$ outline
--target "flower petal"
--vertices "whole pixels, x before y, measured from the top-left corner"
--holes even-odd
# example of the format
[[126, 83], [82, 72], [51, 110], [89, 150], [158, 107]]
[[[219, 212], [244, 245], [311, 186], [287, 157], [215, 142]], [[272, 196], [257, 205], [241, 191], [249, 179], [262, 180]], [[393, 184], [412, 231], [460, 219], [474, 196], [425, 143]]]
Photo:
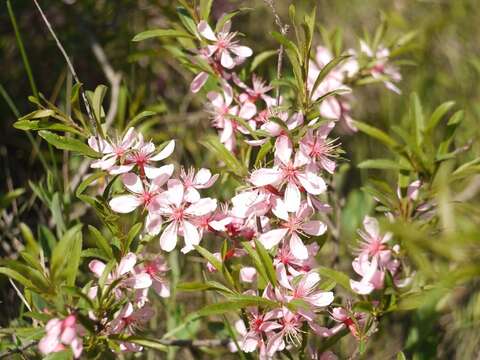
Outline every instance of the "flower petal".
[[127, 173], [122, 175], [122, 181], [125, 187], [130, 191], [137, 194], [142, 194], [144, 191], [143, 185], [141, 179], [136, 174], [132, 173]]
[[149, 159], [149, 160], [154, 161], [159, 161], [164, 159], [170, 156], [173, 152], [175, 148], [175, 142], [174, 140], [170, 140], [164, 148], [157, 154]]
[[168, 252], [172, 251], [175, 247], [177, 242], [178, 224], [177, 222], [173, 221], [167, 226], [160, 237], [160, 246], [163, 250]]
[[133, 195], [120, 195], [110, 200], [109, 204], [112, 210], [119, 213], [129, 213], [133, 211], [142, 204], [142, 200], [138, 197]]
[[253, 185], [258, 186], [262, 186], [274, 184], [279, 182], [283, 179], [282, 173], [280, 170], [273, 168], [264, 168], [253, 171], [250, 177], [250, 181]]
[[217, 41], [217, 38], [215, 34], [212, 29], [206, 21], [203, 20], [198, 24], [197, 29], [202, 36], [207, 39], [213, 41]]
[[190, 88], [191, 92], [193, 93], [197, 93], [204, 85], [208, 79], [209, 78], [209, 74], [205, 72], [199, 72], [201, 73], [197, 74], [191, 83]]
[[304, 260], [308, 259], [308, 250], [307, 248], [302, 241], [299, 236], [294, 233], [293, 233], [289, 242], [291, 252], [294, 257], [300, 260]]
[[304, 230], [307, 234], [317, 236], [323, 235], [326, 232], [327, 228], [326, 224], [320, 221], [316, 220], [315, 221], [311, 221], [307, 222], [302, 225], [302, 230]]
[[270, 249], [277, 245], [284, 237], [287, 234], [288, 230], [283, 228], [281, 229], [274, 229], [262, 234], [259, 236], [259, 240], [266, 249]]

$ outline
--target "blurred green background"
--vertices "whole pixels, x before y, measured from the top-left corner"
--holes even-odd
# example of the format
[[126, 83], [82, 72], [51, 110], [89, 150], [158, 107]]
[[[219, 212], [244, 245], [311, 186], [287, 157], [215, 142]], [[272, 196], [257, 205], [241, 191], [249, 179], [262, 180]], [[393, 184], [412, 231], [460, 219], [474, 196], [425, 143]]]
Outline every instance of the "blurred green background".
[[[57, 0], [40, 2], [74, 63], [77, 73], [87, 89], [93, 89], [99, 84], [111, 85], [105, 71], [106, 65], [121, 77], [116, 106], [115, 124], [124, 124], [141, 110], [153, 109], [159, 114], [142, 123], [141, 129], [156, 141], [172, 138], [179, 139], [174, 161], [186, 165], [215, 166], [215, 161], [198, 142], [201, 137], [211, 131], [208, 116], [203, 110], [204, 97], [189, 93], [189, 84], [193, 76], [177, 62], [168, 50], [168, 41], [130, 42], [134, 35], [146, 29], [166, 27], [176, 18], [174, 1], [154, 0]], [[425, 112], [429, 113], [444, 101], [455, 100], [457, 108], [466, 110], [466, 118], [456, 139], [458, 148], [467, 144], [472, 150], [462, 155], [464, 162], [480, 156], [479, 134], [480, 104], [480, 13], [478, 0], [340, 0], [308, 1], [293, 1], [298, 9], [317, 6], [317, 22], [327, 29], [342, 31], [345, 47], [357, 47], [356, 39], [366, 31], [371, 33], [383, 19], [389, 24], [387, 36], [393, 37], [415, 30], [417, 34], [409, 53], [402, 56], [413, 63], [402, 68], [401, 96], [386, 91], [381, 84], [358, 88], [353, 105], [353, 117], [386, 130], [392, 125], [405, 123], [408, 113], [408, 96], [413, 90], [419, 94]], [[20, 246], [18, 224], [21, 220], [34, 227], [39, 223], [49, 225], [49, 211], [31, 192], [29, 182], [46, 180], [42, 164], [24, 132], [14, 129], [15, 113], [24, 114], [34, 109], [27, 99], [32, 92], [7, 9], [6, 2], [0, 2], [0, 113], [2, 117], [0, 124], [0, 212], [0, 256], [14, 258]], [[418, 359], [472, 359], [479, 356], [480, 328], [480, 281], [475, 280], [469, 289], [460, 289], [456, 294], [455, 307], [444, 313], [434, 306], [384, 319], [370, 349], [371, 358], [387, 359], [403, 348], [408, 356]], [[36, 89], [53, 102], [61, 104], [66, 95], [65, 84], [68, 72], [65, 63], [31, 1], [16, 0], [11, 2], [30, 63]], [[372, 201], [358, 189], [364, 185], [367, 173], [354, 168], [361, 159], [382, 157], [384, 150], [364, 135], [340, 135], [350, 168], [348, 179], [342, 187], [346, 215], [342, 231], [347, 245], [351, 243], [362, 216], [368, 211]], [[258, 52], [276, 48], [276, 43], [269, 34], [275, 27], [271, 12], [262, 0], [240, 1], [214, 0], [213, 17], [240, 7], [253, 8], [235, 18], [232, 26], [246, 35], [244, 42]], [[5, 325], [17, 315], [18, 300], [3, 277], [0, 284], [0, 324]], [[286, 21], [290, 1], [283, 0], [274, 2], [281, 17]], [[47, 161], [62, 161], [50, 156], [48, 146], [35, 139]], [[479, 189], [474, 188], [469, 194], [469, 200], [478, 207]], [[105, 56], [108, 65], [101, 64], [93, 51], [97, 46]], [[349, 266], [349, 247], [344, 245], [340, 253], [346, 257], [345, 268]], [[274, 70], [266, 65], [258, 71], [268, 78]], [[451, 190], [460, 194], [466, 184], [459, 184]], [[72, 157], [70, 167], [74, 171], [80, 160]], [[346, 340], [343, 344], [345, 357], [351, 347]], [[6, 196], [15, 189], [23, 189], [13, 196]], [[223, 197], [227, 198], [231, 191], [226, 187]], [[321, 44], [321, 36], [316, 37], [317, 44]]]

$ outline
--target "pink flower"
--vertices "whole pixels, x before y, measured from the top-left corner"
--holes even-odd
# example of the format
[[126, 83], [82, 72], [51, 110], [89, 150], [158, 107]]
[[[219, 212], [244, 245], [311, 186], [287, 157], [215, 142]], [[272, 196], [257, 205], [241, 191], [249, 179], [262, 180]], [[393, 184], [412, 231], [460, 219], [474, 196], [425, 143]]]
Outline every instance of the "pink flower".
[[145, 223], [145, 227], [148, 233], [155, 235], [159, 234], [162, 223], [161, 217], [155, 212], [159, 205], [160, 199], [160, 194], [164, 191], [161, 187], [165, 184], [172, 174], [174, 169], [173, 165], [166, 165], [157, 169], [157, 177], [152, 180], [151, 183], [144, 184], [140, 177], [133, 173], [122, 174], [122, 181], [124, 185], [131, 193], [117, 196], [111, 199], [109, 204], [113, 211], [120, 213], [129, 213], [141, 206], [148, 212]]
[[[340, 331], [346, 327], [348, 328], [353, 336], [357, 338], [359, 337], [360, 329], [358, 329], [357, 324], [360, 326], [364, 326], [366, 321], [366, 314], [357, 312], [354, 314], [341, 307], [334, 307], [331, 312], [332, 319], [339, 323], [338, 325], [329, 330], [330, 331], [329, 336], [335, 335]], [[353, 317], [355, 320], [354, 322]]]
[[235, 121], [233, 117], [237, 116], [247, 120], [251, 119], [256, 114], [256, 108], [254, 104], [250, 102], [245, 102], [240, 108], [236, 105], [232, 106], [233, 98], [233, 90], [227, 83], [223, 83], [223, 94], [212, 92], [208, 93], [207, 96], [210, 100], [209, 111], [211, 113], [212, 117], [213, 126], [221, 130], [220, 137], [220, 141], [225, 145], [228, 150], [233, 151], [236, 143], [235, 133], [236, 129], [244, 133], [248, 135], [249, 131]]
[[244, 61], [244, 59], [252, 55], [252, 51], [249, 47], [238, 45], [238, 41], [234, 39], [237, 34], [236, 32], [230, 32], [231, 22], [227, 21], [224, 25], [221, 31], [216, 34], [213, 31], [206, 21], [202, 21], [198, 24], [197, 28], [200, 34], [206, 39], [214, 43], [207, 46], [209, 57], [215, 56], [216, 59], [219, 59], [222, 66], [227, 69], [231, 69], [236, 65]]
[[152, 282], [152, 286], [159, 296], [165, 298], [170, 296], [170, 289], [169, 285], [168, 280], [165, 275], [168, 270], [168, 266], [162, 256], [158, 256], [151, 260], [147, 260], [135, 267], [135, 274], [148, 274], [150, 277]]
[[292, 312], [286, 308], [282, 308], [280, 317], [278, 321], [281, 326], [281, 330], [278, 332], [268, 337], [267, 344], [267, 352], [268, 356], [273, 356], [277, 351], [281, 351], [286, 347], [285, 339], [291, 344], [297, 347], [301, 345], [302, 337], [302, 327], [304, 322], [303, 318], [299, 314]]
[[358, 230], [358, 234], [360, 235], [363, 240], [360, 244], [360, 248], [359, 255], [365, 255], [371, 257], [376, 256], [380, 257], [380, 261], [381, 260], [389, 258], [391, 251], [386, 244], [388, 242], [391, 240], [392, 234], [387, 232], [384, 236], [380, 233], [379, 224], [377, 220], [372, 217], [366, 216], [363, 222], [364, 230]]
[[319, 236], [323, 234], [327, 229], [325, 224], [318, 220], [308, 220], [313, 213], [312, 209], [304, 202], [299, 205], [297, 211], [293, 214], [289, 214], [287, 206], [281, 199], [277, 199], [274, 207], [271, 211], [280, 219], [284, 221], [280, 223], [280, 228], [274, 229], [264, 233], [259, 236], [259, 240], [268, 250], [279, 244], [288, 234], [289, 238], [289, 248], [293, 256], [300, 260], [304, 260], [308, 258], [308, 249], [303, 243], [299, 235], [304, 234]]
[[315, 257], [319, 250], [319, 246], [314, 242], [308, 245], [307, 244], [308, 258], [306, 259], [300, 260], [294, 256], [289, 247], [288, 244], [284, 244], [283, 246], [279, 248], [276, 254], [274, 261], [274, 266], [276, 267], [280, 264], [284, 264], [287, 274], [294, 276], [297, 276], [306, 273], [310, 271], [316, 266], [316, 262]]
[[315, 133], [310, 129], [300, 141], [300, 151], [314, 163], [319, 163], [322, 168], [331, 174], [334, 173], [336, 165], [332, 159], [335, 155], [334, 151], [337, 146], [334, 142], [336, 140], [329, 140], [326, 138], [335, 125], [333, 121], [328, 123], [320, 127]]
[[245, 83], [244, 84], [236, 74], [232, 74], [232, 78], [236, 85], [243, 89], [246, 92], [240, 94], [239, 98], [242, 103], [247, 102], [255, 103], [257, 101], [261, 99], [265, 102], [266, 106], [269, 107], [276, 105], [276, 99], [266, 94], [266, 93], [270, 91], [273, 87], [269, 85], [259, 77], [255, 74], [252, 75], [252, 88], [248, 87]]
[[[136, 255], [132, 253], [127, 253], [120, 261], [118, 265], [111, 273], [107, 275], [106, 282], [107, 285], [112, 283], [117, 280], [123, 278], [123, 279], [118, 285], [121, 289], [121, 287], [133, 289], [142, 289], [150, 287], [152, 284], [152, 279], [147, 273], [141, 273], [135, 274], [133, 271], [135, 265], [137, 261]], [[101, 277], [106, 267], [104, 263], [98, 260], [92, 260], [89, 264], [89, 268], [97, 278]], [[118, 288], [115, 292], [117, 298], [122, 295]], [[96, 291], [96, 287], [92, 287]]]
[[273, 330], [281, 328], [281, 325], [275, 321], [279, 315], [279, 311], [269, 311], [264, 314], [259, 312], [258, 309], [252, 307], [247, 309], [247, 316], [249, 321], [248, 326], [248, 331], [245, 327], [245, 324], [240, 319], [235, 325], [237, 331], [244, 337], [238, 342], [241, 349], [245, 352], [249, 353], [259, 349], [262, 359], [266, 354], [266, 346], [264, 342], [264, 336], [271, 336]]
[[200, 244], [200, 237], [197, 227], [191, 222], [198, 218], [216, 210], [217, 204], [216, 199], [207, 198], [203, 198], [193, 203], [188, 203], [185, 199], [185, 190], [181, 181], [177, 180], [168, 180], [168, 189], [166, 193], [166, 203], [160, 205], [159, 213], [164, 216], [168, 216], [169, 223], [160, 237], [160, 245], [163, 250], [169, 252], [175, 248], [179, 231], [183, 234], [185, 245], [181, 251], [186, 253], [194, 249], [194, 245]]
[[132, 304], [129, 301], [118, 313], [109, 325], [109, 332], [112, 334], [118, 334], [124, 332], [129, 333], [127, 334], [132, 335], [142, 328], [142, 325], [149, 321], [153, 317], [155, 313], [152, 307], [149, 306], [145, 306], [139, 309], [135, 310]]
[[143, 137], [140, 133], [138, 137], [138, 142], [134, 150], [127, 154], [124, 164], [114, 167], [110, 171], [111, 174], [122, 174], [130, 171], [135, 167], [137, 167], [141, 177], [147, 176], [150, 180], [162, 175], [162, 168], [157, 168], [155, 165], [156, 162], [163, 160], [168, 157], [173, 153], [175, 146], [174, 140], [169, 141], [165, 147], [160, 152], [156, 153], [155, 145], [151, 142], [145, 143]]
[[309, 305], [309, 313], [305, 313], [305, 308], [298, 312], [309, 321], [313, 321], [313, 311], [319, 308], [328, 306], [333, 302], [334, 298], [333, 292], [327, 292], [316, 289], [320, 281], [320, 277], [318, 273], [313, 271], [299, 275], [299, 279], [293, 281], [293, 277], [287, 275], [285, 267], [283, 264], [278, 264], [276, 270], [279, 283], [283, 288], [281, 296], [281, 300], [288, 302], [295, 300], [301, 300]]
[[193, 203], [200, 200], [200, 194], [197, 189], [205, 189], [211, 187], [215, 182], [218, 178], [218, 174], [212, 176], [210, 170], [204, 168], [200, 169], [195, 175], [195, 171], [192, 167], [188, 172], [182, 168], [181, 172], [180, 177], [183, 183], [185, 190], [185, 200], [189, 202]]
[[301, 199], [301, 189], [312, 195], [318, 195], [322, 193], [326, 190], [326, 185], [323, 179], [317, 175], [311, 167], [306, 166], [308, 161], [306, 157], [299, 152], [294, 156], [294, 160], [291, 159], [293, 151], [291, 141], [285, 136], [281, 136], [276, 147], [276, 165], [272, 168], [264, 168], [256, 170], [250, 175], [250, 181], [256, 186], [264, 186], [268, 185], [281, 186], [286, 185], [284, 200], [288, 211], [297, 211], [300, 205]]
[[133, 127], [130, 127], [125, 134], [122, 139], [115, 142], [109, 142], [101, 138], [99, 143], [97, 137], [91, 136], [88, 140], [89, 146], [94, 150], [105, 155], [99, 160], [94, 161], [91, 166], [93, 168], [98, 168], [109, 171], [113, 168], [117, 161], [121, 159], [133, 148], [137, 135]]
[[46, 331], [46, 335], [41, 339], [38, 346], [41, 353], [46, 355], [48, 354], [65, 350], [66, 346], [70, 346], [75, 358], [79, 358], [83, 349], [82, 339], [78, 335], [81, 330], [81, 326], [77, 324], [75, 315], [70, 315], [62, 320], [56, 318], [49, 320], [45, 327]]
[[378, 262], [378, 258], [374, 256], [370, 262], [366, 255], [361, 255], [353, 260], [352, 266], [356, 273], [362, 277], [361, 281], [357, 281], [350, 279], [350, 285], [353, 291], [361, 295], [366, 295], [370, 294], [373, 290], [382, 288], [384, 284], [384, 278], [385, 272], [379, 269]]
[[388, 89], [398, 94], [401, 94], [401, 90], [393, 83], [401, 81], [402, 77], [397, 67], [389, 63], [390, 58], [390, 51], [386, 48], [380, 45], [377, 50], [374, 52], [364, 41], [360, 41], [360, 47], [361, 51], [369, 57], [373, 59], [373, 65], [370, 69], [371, 76], [382, 81]]

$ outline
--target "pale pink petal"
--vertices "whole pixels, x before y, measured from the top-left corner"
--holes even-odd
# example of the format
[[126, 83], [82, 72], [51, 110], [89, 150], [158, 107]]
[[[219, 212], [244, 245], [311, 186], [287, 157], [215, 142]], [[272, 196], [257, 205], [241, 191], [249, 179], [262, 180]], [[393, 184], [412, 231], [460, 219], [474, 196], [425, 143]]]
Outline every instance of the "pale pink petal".
[[136, 255], [133, 253], [127, 253], [121, 260], [118, 266], [117, 270], [117, 274], [120, 276], [132, 271], [136, 263], [137, 259]]
[[178, 207], [180, 206], [183, 200], [184, 194], [184, 186], [182, 182], [180, 180], [176, 179], [171, 179], [173, 180], [169, 180], [167, 184], [168, 188], [168, 193], [167, 191], [169, 201]]
[[256, 114], [257, 110], [256, 105], [251, 102], [245, 102], [241, 107], [238, 116], [240, 117], [247, 120], [250, 119]]
[[276, 266], [276, 271], [277, 279], [280, 285], [287, 289], [292, 290], [293, 290], [288, 277], [285, 266], [282, 262]]
[[135, 164], [133, 162], [132, 164], [126, 165], [114, 166], [112, 167], [108, 170], [111, 175], [116, 175], [126, 173], [130, 171], [134, 168]]
[[110, 200], [109, 204], [112, 210], [119, 213], [129, 213], [133, 211], [142, 204], [142, 200], [138, 197], [133, 195], [122, 195], [115, 197], [111, 200]]
[[303, 224], [301, 228], [308, 234], [311, 235], [318, 236], [322, 235], [326, 232], [327, 228], [326, 224], [320, 221], [316, 220], [314, 221], [310, 221]]
[[162, 223], [162, 218], [160, 215], [149, 212], [147, 215], [145, 222], [145, 229], [149, 235], [155, 236], [159, 234], [161, 229]]
[[38, 345], [38, 348], [42, 354], [48, 354], [54, 352], [60, 343], [59, 337], [48, 334], [47, 335], [43, 337], [40, 341]]
[[229, 52], [227, 50], [223, 50], [221, 54], [221, 65], [227, 69], [232, 69], [235, 65], [235, 63]]
[[130, 191], [137, 194], [142, 194], [144, 191], [143, 184], [140, 178], [136, 174], [132, 173], [127, 173], [122, 175], [122, 181], [125, 187]]
[[[151, 179], [153, 179], [151, 184], [150, 191], [154, 191], [159, 189], [160, 187], [164, 185], [167, 180], [172, 176], [174, 170], [174, 166], [173, 164], [169, 164], [167, 165], [162, 166], [159, 168], [155, 168], [154, 172], [150, 172], [150, 176], [146, 175]], [[147, 172], [146, 167], [145, 168], [145, 172]]]
[[82, 341], [80, 338], [76, 337], [75, 340], [74, 338], [70, 344], [74, 358], [78, 358], [80, 357], [83, 350], [83, 346]]
[[369, 282], [363, 281], [358, 282], [351, 279], [350, 280], [350, 286], [354, 292], [361, 295], [365, 295], [369, 294], [374, 290], [374, 286]]
[[333, 302], [334, 298], [334, 296], [333, 292], [318, 292], [309, 296], [308, 295], [307, 301], [313, 305], [319, 307], [324, 307], [329, 305]]
[[302, 186], [304, 187], [307, 192], [313, 195], [318, 195], [326, 191], [327, 187], [325, 181], [320, 177], [313, 173], [308, 171], [309, 172], [298, 174], [297, 177]]
[[278, 137], [275, 143], [275, 155], [284, 165], [288, 165], [290, 161], [292, 153], [292, 144], [288, 136], [283, 135]]
[[152, 284], [152, 279], [150, 275], [146, 273], [140, 273], [132, 276], [125, 280], [125, 285], [130, 288], [135, 289], [144, 289], [149, 288]]
[[185, 208], [185, 214], [186, 214], [194, 216], [202, 216], [214, 211], [216, 209], [217, 205], [217, 201], [216, 199], [208, 198], [203, 198], [201, 199], [195, 203], [191, 204], [186, 210]]
[[198, 202], [201, 198], [200, 193], [194, 187], [190, 187], [186, 189], [184, 198], [186, 202], [193, 203]]
[[259, 240], [266, 249], [270, 249], [277, 245], [280, 241], [284, 238], [288, 231], [288, 229], [283, 228], [281, 229], [274, 229], [262, 234], [259, 236]]
[[274, 206], [272, 208], [272, 212], [280, 219], [287, 221], [289, 220], [289, 216], [286, 204], [285, 203], [282, 199], [278, 198], [276, 198], [274, 202]]
[[294, 233], [293, 233], [289, 242], [291, 252], [294, 257], [300, 260], [303, 260], [308, 259], [308, 250], [307, 248], [302, 241], [299, 236]]
[[282, 173], [279, 169], [271, 168], [264, 168], [253, 171], [250, 177], [250, 182], [256, 186], [264, 186], [279, 183], [283, 178]]
[[380, 233], [378, 221], [374, 218], [372, 217], [366, 216], [363, 221], [363, 225], [365, 229], [366, 232], [373, 238], [378, 238]]
[[198, 30], [201, 35], [205, 38], [211, 41], [215, 41], [218, 39], [209, 25], [206, 21], [202, 20], [203, 21], [200, 21], [197, 27]]
[[251, 283], [254, 281], [255, 281], [257, 274], [256, 269], [253, 267], [242, 267], [239, 274], [240, 279], [242, 282]]
[[246, 46], [241, 46], [237, 45], [235, 46], [231, 46], [230, 49], [232, 52], [238, 56], [243, 58], [250, 57], [253, 53], [252, 49]]
[[204, 72], [200, 72], [200, 73], [196, 75], [192, 82], [190, 86], [190, 91], [191, 89], [192, 93], [197, 93], [204, 85], [208, 79], [209, 75], [208, 73]]
[[163, 250], [168, 252], [172, 251], [175, 247], [177, 242], [178, 224], [177, 222], [173, 221], [167, 226], [160, 237], [160, 246]]
[[170, 140], [164, 148], [157, 154], [149, 159], [149, 160], [154, 161], [160, 161], [170, 156], [173, 152], [175, 148], [175, 142], [174, 140]]
[[200, 242], [200, 236], [196, 227], [191, 223], [187, 221], [183, 221], [182, 225], [183, 233], [185, 244], [184, 248], [181, 249], [182, 253], [186, 253], [192, 250], [194, 250], [194, 245], [198, 245]]
[[90, 270], [99, 278], [100, 278], [104, 271], [106, 266], [104, 263], [98, 260], [91, 260], [88, 266]]
[[286, 210], [290, 212], [295, 212], [299, 209], [301, 201], [301, 195], [300, 191], [296, 185], [290, 182], [289, 182], [285, 190], [284, 199]]
[[284, 346], [283, 336], [283, 332], [279, 332], [269, 337], [266, 349], [268, 356], [272, 357], [276, 352]]
[[76, 337], [76, 332], [75, 328], [70, 326], [71, 327], [66, 327], [63, 331], [61, 335], [60, 340], [63, 344], [69, 345]]
[[259, 340], [257, 336], [253, 333], [248, 333], [242, 340], [240, 344], [239, 344], [241, 348], [244, 352], [249, 353], [254, 351], [257, 349]]

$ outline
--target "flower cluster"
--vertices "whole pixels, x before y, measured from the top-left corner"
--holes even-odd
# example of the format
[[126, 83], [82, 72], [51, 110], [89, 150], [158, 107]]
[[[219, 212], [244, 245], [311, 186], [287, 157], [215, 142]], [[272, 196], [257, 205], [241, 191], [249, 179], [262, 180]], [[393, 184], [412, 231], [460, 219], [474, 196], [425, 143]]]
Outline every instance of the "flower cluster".
[[[164, 260], [160, 255], [150, 259], [146, 258], [140, 261], [136, 255], [128, 252], [120, 261], [117, 267], [107, 274], [104, 288], [100, 289], [98, 285], [91, 286], [88, 295], [93, 301], [111, 295], [105, 292], [110, 291], [114, 299], [120, 302], [127, 302], [111, 318], [106, 314], [102, 314], [100, 319], [97, 314], [90, 313], [90, 318], [100, 323], [105, 335], [115, 334], [134, 335], [155, 313], [148, 300], [148, 291], [150, 287], [161, 297], [170, 297], [170, 290], [166, 275], [168, 268]], [[92, 260], [89, 264], [89, 268], [97, 278], [101, 278], [106, 270], [106, 264], [98, 260]], [[140, 351], [143, 347], [124, 341], [121, 345], [121, 351]]]
[[355, 272], [361, 277], [361, 281], [349, 280], [352, 290], [361, 295], [366, 295], [371, 293], [375, 290], [382, 289], [385, 284], [385, 276], [388, 271], [392, 276], [395, 286], [400, 287], [406, 286], [411, 279], [399, 279], [401, 263], [397, 258], [400, 250], [399, 244], [390, 247], [389, 243], [392, 237], [392, 233], [381, 234], [378, 221], [374, 218], [366, 216], [363, 222], [364, 230], [359, 230], [358, 233], [362, 239], [358, 252], [358, 256], [353, 260], [352, 265]]
[[[217, 90], [206, 93], [206, 108], [225, 148], [236, 155], [242, 146], [252, 153], [264, 145], [267, 153], [242, 181], [234, 197], [219, 207], [215, 198], [202, 197], [201, 191], [214, 185], [218, 177], [205, 168], [175, 170], [175, 165], [161, 163], [172, 155], [176, 143], [172, 140], [159, 148], [132, 127], [117, 139], [93, 137], [88, 138], [88, 145], [102, 156], [90, 166], [104, 172], [111, 181], [120, 181], [122, 186], [107, 199], [110, 210], [121, 215], [136, 212], [145, 225], [140, 237], [158, 237], [161, 250], [171, 252], [176, 248], [179, 237], [183, 238], [182, 254], [197, 249], [206, 233], [226, 240], [223, 250], [214, 252], [206, 266], [209, 272], [218, 271], [216, 260], [222, 262], [227, 272], [232, 261], [241, 258], [236, 291], [250, 297], [262, 297], [270, 306], [247, 306], [244, 319], [235, 324], [241, 338], [237, 341], [243, 352], [258, 351], [261, 359], [268, 359], [285, 349], [301, 346], [305, 330], [319, 337], [329, 337], [346, 328], [358, 339], [366, 320], [366, 313], [356, 312], [348, 306], [330, 307], [334, 300], [334, 292], [322, 290], [316, 260], [320, 248], [318, 240], [327, 233], [327, 221], [331, 206], [327, 203], [329, 183], [337, 168], [339, 142], [330, 135], [339, 121], [354, 131], [349, 98], [342, 93], [350, 91], [356, 80], [370, 76], [384, 82], [389, 89], [399, 92], [394, 83], [402, 78], [390, 61], [388, 49], [379, 47], [373, 51], [362, 41], [360, 52], [347, 50], [349, 56], [325, 73], [326, 68], [335, 58], [327, 48], [318, 46], [315, 58], [308, 61], [306, 87], [319, 111], [313, 117], [308, 110], [295, 108], [279, 94], [274, 98], [268, 93], [274, 88], [255, 74], [251, 74], [251, 84], [233, 70], [253, 54], [251, 48], [239, 44], [236, 32], [230, 32], [231, 23], [227, 20], [219, 31], [213, 31], [206, 21], [200, 21], [196, 28], [201, 45], [195, 53], [201, 72], [196, 75], [190, 86], [192, 93], [198, 93], [210, 78], [217, 80]], [[136, 334], [154, 314], [148, 295], [150, 287], [161, 297], [169, 297], [170, 291], [166, 275], [168, 268], [162, 256], [144, 253], [129, 247], [115, 251], [116, 266], [96, 259], [89, 262], [89, 268], [98, 280], [88, 287], [88, 298], [99, 306], [87, 314], [100, 335], [119, 338], [121, 351], [140, 351], [142, 347], [125, 339]], [[360, 280], [350, 280], [351, 287], [357, 294], [366, 295], [384, 287], [386, 274], [390, 273], [396, 286], [401, 287], [407, 281], [399, 279], [401, 267], [398, 245], [390, 246], [391, 234], [380, 234], [378, 221], [366, 216], [360, 236], [363, 240], [352, 265]], [[64, 320], [52, 319], [47, 324], [47, 334], [40, 343], [40, 350], [45, 354], [71, 347], [76, 358], [82, 353], [82, 329], [77, 324], [75, 315], [68, 315]], [[267, 252], [271, 273], [267, 280], [257, 266], [248, 266], [250, 251]], [[334, 353], [327, 352], [321, 355], [312, 353], [312, 358], [334, 359]], [[321, 323], [328, 317], [334, 324], [333, 328], [326, 327]], [[416, 199], [413, 184], [408, 199]], [[366, 65], [360, 61], [367, 57]]]
[[176, 247], [178, 235], [183, 236], [185, 245], [181, 251], [185, 253], [190, 251], [200, 243], [201, 235], [196, 226], [203, 221], [204, 217], [214, 212], [217, 206], [217, 200], [209, 198], [202, 198], [197, 190], [207, 188], [213, 185], [217, 178], [207, 169], [200, 169], [196, 174], [194, 170], [186, 171], [182, 169], [178, 179], [172, 178], [174, 171], [174, 165], [170, 164], [157, 167], [157, 162], [165, 159], [171, 155], [174, 149], [174, 141], [169, 141], [161, 151], [157, 151], [155, 145], [151, 142], [145, 142], [142, 134], [138, 134], [130, 127], [121, 141], [116, 142], [104, 140], [98, 145], [95, 137], [89, 139], [90, 146], [104, 155], [102, 159], [92, 164], [92, 167], [98, 167], [113, 175], [121, 174], [121, 180], [128, 193], [116, 196], [110, 200], [109, 204], [113, 211], [120, 213], [129, 213], [140, 207], [146, 213], [145, 222], [145, 231], [151, 235], [159, 235], [163, 222], [167, 223], [160, 239], [160, 247], [167, 252], [171, 251]]

